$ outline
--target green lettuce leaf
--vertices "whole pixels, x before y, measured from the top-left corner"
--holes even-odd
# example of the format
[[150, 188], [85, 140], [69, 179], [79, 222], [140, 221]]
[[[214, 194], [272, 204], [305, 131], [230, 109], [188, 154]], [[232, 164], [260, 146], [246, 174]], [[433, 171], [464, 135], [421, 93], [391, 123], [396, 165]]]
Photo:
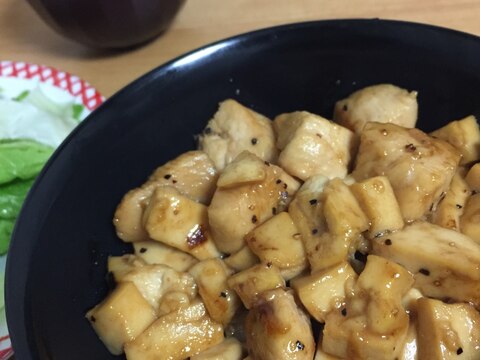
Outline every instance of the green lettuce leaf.
[[8, 250], [10, 240], [13, 229], [15, 222], [15, 220], [10, 220], [0, 219], [0, 253], [1, 255], [5, 254]]
[[18, 178], [24, 180], [31, 179], [37, 175], [53, 152], [54, 148], [39, 143], [33, 140], [21, 139], [17, 139], [15, 140], [0, 140], [0, 184], [4, 184]]
[[0, 185], [0, 219], [9, 220], [9, 219], [14, 220], [18, 215], [20, 211], [22, 205], [27, 194], [33, 183], [34, 179], [30, 179], [28, 180], [20, 180], [14, 181], [8, 184]]

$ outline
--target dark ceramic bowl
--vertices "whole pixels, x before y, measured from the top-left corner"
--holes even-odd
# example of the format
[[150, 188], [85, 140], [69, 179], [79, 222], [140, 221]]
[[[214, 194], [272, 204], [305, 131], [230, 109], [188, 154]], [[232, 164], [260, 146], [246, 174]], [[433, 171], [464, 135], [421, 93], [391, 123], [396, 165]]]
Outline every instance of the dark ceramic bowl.
[[40, 17], [58, 33], [83, 44], [98, 48], [124, 48], [141, 44], [152, 39], [168, 28], [174, 18], [186, 0], [45, 0], [27, 0], [36, 11]]
[[419, 127], [427, 131], [469, 114], [480, 116], [480, 39], [475, 36], [435, 27], [409, 23], [375, 20], [337, 20], [288, 25], [241, 35], [197, 50], [156, 69], [133, 83], [110, 99], [81, 124], [56, 152], [39, 177], [29, 195], [18, 221], [9, 252], [6, 283], [6, 308], [12, 341], [18, 359], [113, 359], [84, 318], [85, 311], [101, 300], [107, 293], [106, 263], [108, 255], [119, 255], [130, 249], [115, 236], [111, 220], [115, 208], [126, 191], [142, 183], [156, 166], [195, 146], [194, 138], [214, 112], [219, 101], [231, 97], [269, 116], [302, 108], [331, 118], [334, 102], [355, 90], [371, 84], [387, 82], [419, 91]]

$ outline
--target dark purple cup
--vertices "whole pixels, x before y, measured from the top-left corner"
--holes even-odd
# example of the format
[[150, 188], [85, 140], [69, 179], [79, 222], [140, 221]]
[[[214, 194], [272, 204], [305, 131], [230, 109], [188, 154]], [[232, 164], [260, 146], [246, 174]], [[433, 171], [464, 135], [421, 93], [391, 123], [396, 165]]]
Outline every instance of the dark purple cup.
[[186, 0], [27, 0], [45, 22], [51, 26], [57, 32], [69, 38], [91, 47], [102, 48], [123, 48], [130, 47], [144, 43], [154, 38], [167, 29]]

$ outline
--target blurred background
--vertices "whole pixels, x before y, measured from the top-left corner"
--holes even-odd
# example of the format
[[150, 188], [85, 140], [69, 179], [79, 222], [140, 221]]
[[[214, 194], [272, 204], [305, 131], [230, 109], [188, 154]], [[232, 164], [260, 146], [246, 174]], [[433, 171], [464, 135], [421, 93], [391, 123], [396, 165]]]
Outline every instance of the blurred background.
[[[27, 1], [9, 0], [1, 0], [0, 5], [0, 36], [1, 60], [25, 61], [38, 64], [45, 64], [77, 75], [90, 83], [107, 98], [136, 78], [155, 67], [183, 53], [203, 45], [235, 34], [279, 24], [311, 20], [341, 18], [371, 18], [394, 19], [426, 23], [442, 26], [480, 35], [480, 2], [472, 0], [334, 0], [235, 0], [231, 1], [217, 0], [187, 0], [168, 30], [158, 37], [142, 46], [124, 51], [108, 51], [89, 48], [60, 35], [42, 21]], [[90, 11], [98, 11], [92, 7]]]

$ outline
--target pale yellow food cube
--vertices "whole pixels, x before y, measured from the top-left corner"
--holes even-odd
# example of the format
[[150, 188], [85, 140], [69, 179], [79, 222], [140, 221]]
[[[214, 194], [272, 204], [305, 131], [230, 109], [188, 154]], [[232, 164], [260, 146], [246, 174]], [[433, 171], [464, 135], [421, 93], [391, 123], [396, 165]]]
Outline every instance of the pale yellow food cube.
[[341, 179], [333, 179], [325, 186], [324, 193], [324, 199], [323, 210], [329, 232], [334, 235], [355, 236], [368, 229], [370, 225], [369, 220], [361, 208], [359, 203], [350, 189]]
[[335, 105], [334, 116], [334, 120], [340, 124], [360, 134], [367, 122], [393, 123], [404, 127], [411, 128], [415, 127], [418, 111], [417, 96], [417, 92], [413, 91], [411, 92], [391, 84], [378, 84], [361, 89], [351, 94], [348, 98], [338, 101]]
[[245, 240], [247, 244], [263, 263], [270, 263], [281, 269], [297, 268], [301, 265], [304, 269], [307, 265], [305, 252], [298, 229], [287, 212], [281, 212], [254, 229], [250, 233], [246, 235]]
[[471, 193], [470, 188], [458, 170], [453, 178], [449, 188], [444, 197], [439, 203], [431, 216], [431, 222], [440, 226], [458, 231], [460, 231], [460, 218], [464, 210], [465, 205]]
[[259, 263], [259, 259], [251, 250], [248, 246], [241, 247], [241, 249], [224, 259], [225, 264], [236, 272], [248, 269], [258, 263]]
[[460, 219], [461, 226], [460, 227], [462, 233], [468, 236], [479, 244], [480, 244], [480, 193], [470, 196], [465, 206], [463, 214]]
[[401, 264], [415, 276], [415, 286], [426, 296], [441, 299], [449, 298], [459, 302], [470, 302], [480, 307], [480, 245], [470, 238], [456, 231], [425, 222], [415, 222], [401, 230], [372, 240], [373, 253]]
[[207, 207], [188, 198], [180, 194], [175, 188], [168, 186], [164, 186], [156, 189], [151, 198], [148, 206], [145, 210], [144, 217], [145, 228], [152, 239], [166, 244], [188, 253], [201, 260], [220, 256], [210, 236], [208, 228], [208, 222]]
[[157, 241], [142, 241], [133, 243], [134, 250], [137, 257], [141, 259], [148, 264], [161, 264], [166, 265], [177, 271], [185, 271], [199, 261], [194, 257], [180, 250]]
[[204, 131], [199, 137], [199, 148], [206, 152], [213, 161], [217, 169], [221, 171], [239, 154], [243, 151], [247, 150], [253, 153], [263, 160], [273, 162], [277, 159], [278, 151], [275, 145], [275, 135], [273, 130], [271, 121], [266, 117], [252, 110], [232, 99], [227, 99], [219, 104], [218, 110], [213, 117], [208, 123]]
[[476, 163], [478, 164], [473, 165], [468, 172], [465, 178], [465, 180], [469, 186], [471, 190], [476, 192], [479, 193], [480, 191], [480, 163]]
[[314, 175], [323, 175], [331, 179], [337, 177], [342, 178], [346, 176], [355, 146], [355, 140], [353, 132], [318, 115], [303, 111], [278, 115], [274, 120], [274, 128], [277, 134], [277, 146], [281, 151], [278, 161], [281, 167], [285, 169], [289, 174], [305, 180]]
[[226, 339], [221, 343], [210, 348], [204, 351], [197, 355], [190, 357], [190, 360], [239, 360], [243, 359], [243, 351], [242, 344], [235, 338], [231, 337]]
[[259, 294], [265, 291], [285, 286], [285, 282], [279, 270], [276, 266], [269, 264], [258, 264], [248, 269], [235, 274], [229, 277], [227, 281], [228, 286], [235, 290], [246, 308], [249, 309], [253, 306]]
[[266, 176], [265, 165], [263, 160], [248, 151], [243, 151], [229, 164], [225, 168], [221, 173], [217, 183], [217, 187], [228, 188], [242, 185], [254, 182], [258, 182], [264, 180]]
[[198, 290], [211, 318], [215, 321], [220, 323], [225, 326], [230, 322], [241, 303], [235, 291], [227, 285], [227, 279], [231, 272], [220, 259], [209, 259], [200, 262], [193, 266], [189, 271], [193, 276], [198, 286]]
[[462, 158], [459, 164], [463, 165], [480, 159], [480, 133], [479, 126], [475, 117], [471, 115], [463, 119], [449, 122], [447, 125], [431, 133], [430, 135], [448, 142], [461, 152]]
[[135, 255], [131, 254], [126, 254], [122, 256], [109, 256], [108, 261], [108, 271], [112, 274], [115, 281], [118, 282], [127, 274], [136, 268], [145, 266], [147, 264], [143, 260]]
[[377, 176], [351, 185], [351, 189], [370, 222], [369, 237], [372, 238], [381, 234], [401, 229], [404, 225], [402, 214], [394, 193], [389, 181], [387, 177], [383, 176]]
[[310, 315], [320, 322], [324, 322], [326, 314], [334, 309], [341, 307], [345, 301], [345, 295], [349, 288], [352, 288], [357, 278], [356, 273], [349, 264], [345, 262], [327, 269], [323, 271], [319, 271], [307, 276], [297, 278], [291, 282], [291, 286], [296, 292], [302, 303], [308, 311]]
[[92, 309], [87, 312], [86, 316], [89, 321], [96, 332], [111, 353], [117, 355], [121, 354], [125, 343], [133, 340], [139, 335], [151, 324], [156, 320], [157, 314], [153, 308], [142, 296], [133, 283], [129, 282], [119, 284], [111, 294], [103, 301]]
[[464, 303], [462, 304], [446, 304], [438, 300], [426, 298], [421, 298], [417, 300], [417, 329], [418, 337], [417, 344], [418, 354], [417, 352], [418, 359], [469, 359], [474, 360], [480, 358], [480, 333], [478, 330], [480, 323], [480, 315], [472, 305]]
[[299, 182], [279, 167], [264, 161], [262, 165], [266, 174], [265, 180], [248, 183], [228, 188], [217, 188], [208, 210], [208, 217], [211, 233], [218, 249], [223, 252], [229, 254], [239, 251], [245, 245], [244, 236], [254, 228], [286, 208], [300, 186]]
[[222, 342], [224, 338], [223, 329], [222, 325], [213, 321], [209, 316], [204, 305], [201, 301], [196, 301], [187, 307], [181, 308], [174, 312], [163, 316], [158, 319], [139, 336], [135, 340], [128, 342], [125, 346], [125, 352], [128, 360], [161, 360], [165, 359], [174, 360], [183, 360], [189, 357], [200, 353], [205, 350]]

